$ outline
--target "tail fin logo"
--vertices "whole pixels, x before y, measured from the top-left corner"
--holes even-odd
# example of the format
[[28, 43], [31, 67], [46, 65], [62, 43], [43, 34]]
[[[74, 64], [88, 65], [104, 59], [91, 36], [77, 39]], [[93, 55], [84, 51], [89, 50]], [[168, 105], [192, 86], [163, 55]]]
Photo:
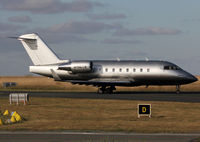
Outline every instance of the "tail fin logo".
[[24, 40], [23, 40], [28, 46], [31, 50], [37, 50], [38, 48], [37, 44], [37, 40], [35, 39], [26, 39]]

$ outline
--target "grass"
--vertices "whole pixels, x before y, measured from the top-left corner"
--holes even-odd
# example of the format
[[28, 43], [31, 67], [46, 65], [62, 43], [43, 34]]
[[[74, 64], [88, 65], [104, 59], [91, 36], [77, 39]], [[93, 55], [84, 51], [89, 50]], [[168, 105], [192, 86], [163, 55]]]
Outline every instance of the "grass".
[[[16, 82], [18, 86], [9, 88], [4, 88], [1, 86], [0, 85], [0, 89], [1, 91], [14, 90], [12, 91], [18, 90], [23, 91], [21, 90], [28, 91], [59, 91], [82, 92], [96, 92], [97, 89], [95, 87], [82, 85], [73, 85], [69, 83], [65, 82], [57, 82], [50, 78], [44, 77], [23, 76], [14, 77], [0, 77], [0, 84], [3, 84], [3, 82]], [[147, 88], [144, 87], [146, 86], [142, 86], [138, 87], [117, 87], [117, 91], [138, 91], [138, 92], [143, 91], [152, 92], [150, 91], [165, 92], [170, 92], [175, 91], [175, 86], [150, 86]], [[186, 92], [200, 92], [200, 81], [197, 81], [197, 82], [190, 84], [181, 86], [181, 91]], [[198, 77], [199, 78], [200, 80], [200, 77]]]
[[23, 76], [20, 76], [16, 77], [0, 77], [0, 84], [3, 84], [3, 82], [16, 82], [17, 84], [17, 86], [15, 87], [4, 88], [1, 86], [0, 85], [0, 90], [24, 90], [33, 91], [31, 90], [38, 91], [44, 90], [53, 91], [77, 91], [75, 90], [82, 91], [88, 91], [86, 90], [92, 91], [96, 90], [96, 89], [90, 86], [87, 86], [73, 85], [69, 83], [63, 82], [57, 82], [52, 79], [52, 78], [45, 77], [41, 77]]
[[[31, 98], [31, 104], [26, 106], [20, 105], [19, 106], [13, 105], [9, 105], [8, 99], [4, 98], [0, 98], [0, 109], [2, 112], [6, 109], [13, 111], [17, 111], [27, 120], [22, 123], [19, 123], [11, 125], [6, 125], [0, 126], [0, 130], [12, 130], [10, 131], [19, 130], [42, 131], [60, 131], [64, 130], [77, 131], [100, 131], [129, 132], [164, 133], [200, 133], [200, 107], [199, 103], [163, 102], [152, 102], [121, 100], [106, 100], [84, 99], [53, 98]], [[138, 103], [150, 103], [152, 106], [152, 118], [145, 117], [137, 118], [137, 107]]]

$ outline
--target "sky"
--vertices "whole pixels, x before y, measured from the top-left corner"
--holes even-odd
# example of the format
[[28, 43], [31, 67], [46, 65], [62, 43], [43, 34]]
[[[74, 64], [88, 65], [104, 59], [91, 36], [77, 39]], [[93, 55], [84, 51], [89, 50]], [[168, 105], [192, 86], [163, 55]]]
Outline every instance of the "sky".
[[94, 59], [101, 60], [107, 59], [112, 60], [119, 58], [122, 60], [145, 60], [145, 58], [152, 60], [164, 60], [172, 62], [176, 64], [185, 70], [195, 75], [199, 75], [200, 69], [200, 1], [196, 0], [123, 0], [16, 0], [12, 1], [6, 0], [0, 0], [0, 76], [29, 75], [29, 66], [33, 65], [31, 61], [20, 42], [15, 39], [10, 39], [6, 37], [17, 36], [29, 33], [38, 33], [51, 49], [56, 52], [61, 59], [86, 60]]

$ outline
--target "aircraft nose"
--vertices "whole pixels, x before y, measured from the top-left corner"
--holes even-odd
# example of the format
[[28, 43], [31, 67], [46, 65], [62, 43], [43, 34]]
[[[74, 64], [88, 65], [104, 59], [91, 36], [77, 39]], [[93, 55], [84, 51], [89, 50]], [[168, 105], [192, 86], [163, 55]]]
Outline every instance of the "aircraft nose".
[[189, 81], [187, 82], [193, 83], [191, 82], [196, 82], [198, 79], [194, 76], [190, 74], [189, 73], [186, 77], [186, 79]]
[[194, 82], [198, 80], [196, 77], [189, 73], [184, 72], [183, 74], [179, 75], [179, 77], [183, 78], [181, 80], [186, 83], [190, 83]]
[[195, 76], [191, 75], [190, 78], [190, 79], [192, 82], [196, 82], [198, 80]]

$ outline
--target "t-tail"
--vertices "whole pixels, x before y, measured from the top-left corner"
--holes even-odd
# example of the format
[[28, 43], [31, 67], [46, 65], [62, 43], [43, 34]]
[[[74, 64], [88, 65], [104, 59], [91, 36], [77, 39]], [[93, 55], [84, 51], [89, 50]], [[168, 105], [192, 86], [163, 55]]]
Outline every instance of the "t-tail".
[[22, 35], [18, 37], [18, 40], [20, 40], [29, 56], [31, 59], [34, 65], [48, 65], [57, 64], [65, 62], [67, 62], [67, 60], [60, 60], [53, 51], [49, 48], [48, 47], [37, 34], [33, 33], [32, 34], [28, 34]]

